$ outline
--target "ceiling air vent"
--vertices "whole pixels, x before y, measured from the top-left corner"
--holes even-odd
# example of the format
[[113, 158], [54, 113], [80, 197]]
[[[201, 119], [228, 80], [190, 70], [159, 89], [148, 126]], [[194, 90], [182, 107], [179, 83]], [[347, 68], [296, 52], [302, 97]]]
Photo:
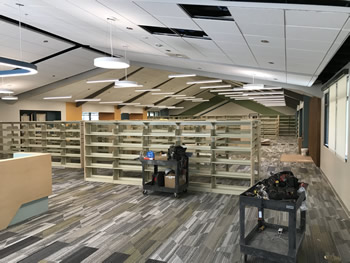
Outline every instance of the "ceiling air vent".
[[183, 37], [194, 38], [205, 39], [210, 40], [210, 39], [207, 34], [203, 31], [196, 30], [182, 29], [177, 29], [173, 28], [171, 29], [179, 35], [179, 36]]
[[179, 6], [193, 18], [205, 19], [216, 20], [223, 20], [234, 21], [234, 20], [229, 11], [227, 7], [223, 6], [218, 6], [200, 5], [196, 5], [180, 4]]

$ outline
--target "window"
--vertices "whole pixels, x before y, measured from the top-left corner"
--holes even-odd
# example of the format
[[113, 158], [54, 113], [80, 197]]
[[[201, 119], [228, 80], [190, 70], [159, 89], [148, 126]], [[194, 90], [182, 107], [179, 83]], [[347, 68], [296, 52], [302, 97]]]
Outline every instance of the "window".
[[329, 94], [328, 92], [324, 94], [324, 145], [328, 147], [328, 143], [329, 129]]
[[82, 120], [88, 121], [95, 120], [99, 120], [99, 113], [97, 112], [83, 112], [82, 115]]
[[349, 148], [349, 102], [349, 79], [348, 75], [341, 77], [336, 83], [329, 87], [329, 91], [324, 94], [324, 145], [326, 146], [342, 159], [347, 161]]

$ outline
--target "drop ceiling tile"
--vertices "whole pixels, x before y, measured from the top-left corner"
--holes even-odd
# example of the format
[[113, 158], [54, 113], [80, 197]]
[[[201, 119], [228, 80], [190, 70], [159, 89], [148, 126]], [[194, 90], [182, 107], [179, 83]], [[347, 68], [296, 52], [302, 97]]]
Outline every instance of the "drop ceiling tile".
[[278, 25], [271, 25], [257, 24], [241, 23], [237, 22], [238, 27], [240, 28], [243, 34], [244, 35], [248, 35], [263, 36], [280, 38], [284, 38], [284, 26]]
[[211, 52], [215, 51], [219, 52], [220, 50], [216, 44], [216, 43], [211, 40], [206, 40], [191, 38], [184, 38], [184, 41], [188, 42], [190, 44], [195, 48], [199, 50], [203, 50]]
[[350, 31], [350, 19], [348, 19], [343, 28], [343, 30]]
[[232, 7], [228, 7], [230, 12], [234, 19], [238, 24], [238, 25], [242, 24], [246, 24], [269, 25], [279, 25], [283, 26], [284, 24], [284, 11], [281, 9], [254, 8], [244, 8]]
[[263, 57], [283, 57], [284, 59], [285, 55], [285, 51], [284, 47], [280, 48], [271, 47], [265, 46], [258, 46], [250, 45], [250, 48], [254, 54], [255, 55], [259, 55]]
[[222, 21], [218, 20], [202, 19], [193, 19], [194, 22], [197, 23], [200, 28], [207, 33], [221, 33], [228, 34], [241, 35], [241, 33], [238, 28], [235, 22], [233, 21]]
[[307, 86], [310, 81], [311, 80], [313, 76], [311, 75], [303, 75], [299, 74], [287, 73], [287, 82], [288, 84], [292, 84], [304, 86]]
[[165, 25], [170, 28], [186, 29], [197, 30], [201, 30], [189, 17], [187, 18], [170, 17], [162, 16], [157, 16], [157, 19], [163, 23]]
[[329, 51], [319, 66], [316, 72], [316, 74], [321, 74], [322, 70], [323, 70], [331, 59], [341, 46], [341, 44], [337, 42], [335, 42], [331, 47]]
[[[284, 48], [285, 44], [285, 38], [267, 37], [268, 36], [261, 37], [263, 36], [245, 35], [244, 36], [249, 45], [259, 46], [268, 47]], [[269, 43], [263, 43], [260, 41], [265, 40], [269, 41]]]
[[172, 17], [183, 18], [187, 18], [189, 17], [186, 12], [175, 3], [170, 3], [150, 2], [144, 2], [136, 1], [135, 3], [142, 8], [152, 15], [155, 16], [163, 16]]
[[242, 35], [238, 35], [221, 33], [210, 33], [208, 34], [211, 39], [216, 42], [225, 42], [229, 44], [239, 44], [246, 45], [246, 42]]
[[287, 49], [287, 59], [290, 60], [295, 59], [301, 61], [299, 60], [308, 61], [314, 61], [320, 63], [326, 54], [326, 53], [310, 51], [308, 50], [291, 49]]
[[317, 63], [305, 62], [299, 61], [293, 62], [295, 61], [288, 61], [287, 64], [287, 71], [290, 72], [306, 74], [314, 74], [319, 64]]
[[332, 43], [335, 39], [337, 35], [339, 32], [339, 30], [335, 29], [316, 28], [306, 27], [291, 26], [287, 26], [286, 29], [286, 36], [287, 40], [291, 39], [300, 40], [305, 40], [320, 41]]
[[300, 26], [305, 27], [331, 28], [335, 29], [339, 29], [343, 26], [349, 15], [345, 13], [326, 12], [312, 11], [286, 10], [286, 25]]
[[331, 46], [331, 43], [329, 42], [318, 41], [295, 39], [287, 39], [286, 41], [286, 45], [287, 49], [298, 49], [314, 51], [325, 53], [326, 53]]

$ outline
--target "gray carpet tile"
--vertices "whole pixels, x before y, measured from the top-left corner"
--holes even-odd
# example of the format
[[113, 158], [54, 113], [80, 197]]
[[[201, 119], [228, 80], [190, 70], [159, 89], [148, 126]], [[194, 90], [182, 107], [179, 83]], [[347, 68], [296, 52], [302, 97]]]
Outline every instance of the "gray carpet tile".
[[[167, 193], [142, 194], [142, 190], [139, 186], [118, 185], [83, 181], [83, 169], [55, 168], [53, 172], [53, 193], [49, 199], [49, 212], [8, 228], [0, 232], [0, 262], [5, 263], [22, 261], [27, 262], [39, 260], [43, 262], [57, 263], [62, 261], [92, 263], [117, 260], [128, 263], [141, 262], [166, 262], [171, 263], [186, 262], [219, 262], [241, 262], [241, 255], [239, 245], [239, 217], [238, 196], [234, 196], [211, 193], [188, 192], [177, 199]], [[297, 143], [295, 138], [285, 137], [277, 140], [272, 140], [271, 146], [262, 146], [261, 178], [267, 178], [271, 171], [278, 172], [286, 169], [290, 170], [301, 180], [310, 184], [307, 194], [307, 222], [305, 239], [299, 252], [298, 262], [349, 262], [350, 240], [350, 221], [319, 169], [313, 163], [280, 163], [281, 153], [297, 153]], [[287, 225], [288, 219], [286, 214], [265, 210], [266, 222]], [[257, 212], [256, 208], [247, 208], [246, 215], [247, 220], [246, 225], [248, 230], [256, 224]], [[248, 262], [268, 262], [263, 259], [248, 257]], [[242, 166], [236, 166], [229, 169], [247, 169]]]

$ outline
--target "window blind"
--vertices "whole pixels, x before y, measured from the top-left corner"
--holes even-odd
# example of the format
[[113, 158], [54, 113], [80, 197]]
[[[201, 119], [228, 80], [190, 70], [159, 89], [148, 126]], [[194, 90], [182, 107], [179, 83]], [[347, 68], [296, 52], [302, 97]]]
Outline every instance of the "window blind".
[[336, 143], [336, 109], [337, 99], [336, 101], [337, 95], [337, 85], [335, 82], [329, 89], [329, 133], [328, 146], [331, 150], [335, 151]]
[[347, 76], [344, 77], [337, 81], [337, 101], [336, 106], [337, 104], [336, 113], [336, 147], [335, 145], [336, 154], [342, 158], [343, 159], [345, 159], [346, 147], [346, 136], [347, 138], [346, 131], [347, 131], [346, 127], [347, 119], [346, 121], [347, 113], [346, 115], [347, 106], [346, 108], [347, 99], [346, 101], [347, 91]]

